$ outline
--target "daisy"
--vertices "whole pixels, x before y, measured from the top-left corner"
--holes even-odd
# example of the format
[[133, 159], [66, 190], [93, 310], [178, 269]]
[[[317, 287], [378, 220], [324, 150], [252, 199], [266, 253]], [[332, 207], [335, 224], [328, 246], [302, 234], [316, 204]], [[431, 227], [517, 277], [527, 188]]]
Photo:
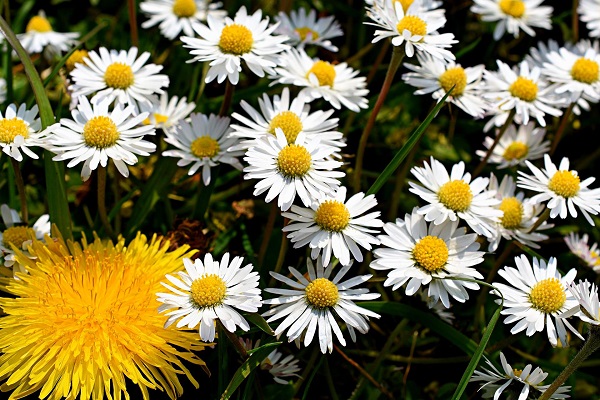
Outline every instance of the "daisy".
[[[531, 161], [542, 158], [544, 154], [548, 152], [550, 148], [550, 142], [544, 139], [546, 131], [544, 128], [537, 127], [532, 120], [528, 124], [515, 126], [514, 124], [510, 124], [498, 142], [492, 153], [488, 159], [488, 164], [498, 164], [496, 167], [500, 169], [517, 166], [523, 166], [527, 160]], [[486, 137], [483, 144], [487, 150], [479, 150], [475, 153], [483, 159], [493, 144], [495, 139], [491, 137]]]
[[176, 326], [180, 328], [187, 325], [187, 329], [193, 329], [199, 325], [199, 332], [201, 340], [207, 342], [215, 341], [215, 320], [219, 320], [228, 331], [234, 332], [237, 326], [247, 332], [250, 328], [248, 323], [236, 309], [247, 312], [257, 312], [262, 305], [261, 292], [258, 286], [259, 277], [258, 272], [252, 270], [252, 264], [248, 264], [242, 268], [243, 258], [239, 256], [230, 261], [230, 253], [225, 253], [220, 262], [214, 261], [211, 254], [207, 253], [204, 258], [204, 262], [198, 258], [193, 262], [188, 258], [182, 259], [187, 272], [179, 272], [178, 276], [168, 275], [165, 276], [174, 287], [161, 281], [161, 285], [169, 289], [170, 293], [157, 293], [159, 303], [164, 303], [159, 308], [159, 312], [164, 312], [169, 317], [165, 323], [165, 329], [177, 321]]
[[[463, 281], [459, 278], [475, 279], [483, 279], [482, 275], [472, 267], [483, 262], [484, 252], [478, 251], [480, 246], [476, 234], [466, 234], [466, 228], [458, 228], [458, 221], [445, 221], [438, 225], [428, 224], [415, 207], [411, 214], [406, 214], [404, 221], [398, 217], [395, 223], [387, 223], [382, 227], [387, 235], [379, 235], [383, 248], [374, 249], [375, 260], [369, 266], [376, 270], [391, 270], [383, 286], [392, 286], [393, 291], [406, 284], [405, 294], [412, 297], [422, 286], [429, 285], [427, 295], [430, 308], [435, 306], [440, 300], [446, 308], [450, 307], [449, 296], [462, 303], [469, 299], [466, 289], [479, 290], [479, 285], [473, 282]], [[458, 278], [457, 280], [446, 278]]]
[[325, 196], [313, 202], [308, 208], [292, 206], [291, 212], [283, 212], [283, 216], [290, 219], [291, 223], [283, 228], [282, 232], [290, 232], [287, 237], [294, 243], [294, 248], [299, 248], [308, 244], [311, 249], [311, 256], [314, 260], [321, 254], [324, 265], [329, 265], [332, 253], [345, 266], [352, 263], [351, 256], [358, 262], [363, 262], [363, 257], [358, 245], [370, 251], [372, 244], [379, 244], [379, 240], [370, 234], [377, 233], [384, 223], [379, 219], [380, 211], [362, 215], [368, 210], [376, 206], [377, 202], [374, 195], [365, 196], [362, 192], [356, 194], [346, 201], [347, 189], [341, 186], [336, 192]]
[[193, 25], [206, 20], [208, 15], [218, 19], [223, 18], [227, 15], [226, 11], [218, 9], [222, 6], [222, 3], [211, 3], [206, 0], [145, 0], [139, 4], [141, 11], [150, 19], [141, 24], [142, 28], [150, 28], [158, 24], [162, 35], [168, 39], [172, 40], [180, 36], [181, 32], [189, 37], [194, 35]]
[[400, 46], [404, 45], [405, 53], [408, 57], [412, 57], [415, 53], [427, 53], [438, 59], [454, 60], [455, 56], [447, 49], [457, 42], [452, 33], [439, 34], [437, 30], [443, 27], [446, 22], [443, 10], [429, 10], [422, 8], [420, 1], [415, 1], [405, 10], [401, 2], [391, 0], [375, 1], [372, 7], [367, 9], [367, 14], [373, 22], [368, 23], [384, 30], [375, 30], [374, 43], [389, 37], [393, 46]]
[[173, 130], [178, 123], [186, 118], [195, 109], [196, 104], [192, 102], [188, 103], [186, 96], [180, 99], [174, 95], [170, 100], [166, 92], [159, 97], [153, 96], [150, 103], [144, 103], [140, 104], [140, 112], [148, 112], [148, 117], [143, 123], [152, 125], [158, 129], [163, 129], [165, 132]]
[[576, 315], [584, 321], [593, 325], [600, 325], [600, 305], [599, 301], [598, 288], [596, 285], [585, 280], [586, 281], [580, 281], [576, 286], [573, 282], [568, 288], [579, 304], [580, 312]]
[[22, 104], [18, 107], [14, 104], [10, 104], [3, 115], [0, 111], [0, 147], [5, 154], [20, 162], [24, 160], [21, 152], [33, 159], [40, 158], [28, 147], [45, 147], [45, 138], [47, 134], [54, 131], [57, 125], [53, 125], [38, 133], [41, 128], [41, 123], [38, 117], [38, 106], [34, 105], [31, 110], [27, 110], [26, 104]]
[[301, 94], [290, 102], [290, 92], [287, 87], [282, 90], [281, 96], [275, 95], [272, 101], [267, 94], [263, 94], [262, 99], [258, 98], [259, 109], [254, 108], [243, 99], [240, 104], [250, 118], [236, 112], [231, 116], [244, 125], [231, 124], [233, 129], [232, 136], [251, 139], [242, 141], [239, 145], [235, 146], [232, 150], [239, 148], [245, 150], [254, 145], [254, 139], [275, 135], [276, 129], [280, 128], [288, 141], [293, 144], [300, 132], [304, 132], [308, 141], [318, 137], [322, 145], [337, 147], [344, 147], [346, 144], [343, 138], [343, 134], [335, 130], [338, 125], [339, 118], [328, 118], [333, 114], [333, 110], [326, 111], [318, 110], [311, 113], [307, 98]]
[[288, 285], [294, 289], [286, 289], [266, 288], [266, 292], [281, 295], [281, 297], [265, 300], [265, 304], [276, 305], [262, 316], [269, 317], [266, 322], [270, 322], [285, 318], [274, 331], [277, 337], [287, 330], [288, 341], [303, 340], [304, 346], [308, 347], [317, 331], [320, 349], [323, 354], [333, 351], [333, 332], [340, 343], [345, 347], [346, 343], [335, 315], [345, 323], [351, 338], [355, 343], [356, 339], [355, 329], [364, 334], [369, 330], [368, 317], [379, 318], [380, 315], [356, 305], [354, 301], [372, 300], [380, 297], [380, 293], [369, 293], [367, 289], [355, 287], [369, 280], [372, 275], [366, 275], [356, 276], [344, 281], [342, 279], [350, 269], [352, 265], [347, 265], [339, 270], [332, 280], [330, 276], [334, 268], [324, 264], [319, 256], [316, 271], [311, 260], [307, 259], [308, 276], [306, 277], [293, 267], [289, 267], [289, 271], [298, 280], [296, 281], [275, 272], [270, 272], [272, 277]]
[[126, 51], [108, 50], [102, 46], [98, 52], [94, 51], [89, 52], [83, 63], [77, 63], [70, 74], [73, 84], [71, 85], [72, 97], [79, 97], [94, 94], [91, 100], [91, 104], [97, 104], [108, 98], [110, 104], [114, 101], [124, 106], [131, 104], [137, 106], [143, 103], [150, 103], [151, 95], [164, 93], [162, 88], [169, 86], [169, 76], [157, 73], [163, 69], [162, 65], [150, 64], [144, 65], [150, 56], [150, 52], [144, 52], [138, 57], [138, 50], [135, 46]]
[[82, 180], [86, 181], [99, 166], [107, 167], [108, 159], [112, 159], [119, 172], [126, 177], [130, 176], [127, 165], [135, 165], [138, 160], [135, 154], [147, 156], [157, 148], [153, 143], [143, 140], [144, 135], [155, 135], [155, 128], [149, 125], [143, 126], [138, 126], [148, 116], [146, 112], [133, 117], [134, 107], [131, 105], [124, 109], [119, 103], [112, 111], [108, 111], [111, 101], [108, 97], [98, 103], [91, 105], [86, 97], [80, 96], [77, 108], [72, 111], [73, 120], [65, 118], [60, 119], [60, 125], [47, 140], [49, 149], [58, 155], [52, 159], [58, 161], [71, 159], [66, 167], [70, 168], [84, 161], [81, 173]]
[[[504, 308], [500, 314], [509, 316], [504, 320], [505, 325], [517, 322], [510, 331], [513, 335], [526, 330], [526, 336], [531, 336], [536, 332], [542, 332], [546, 326], [548, 338], [552, 346], [556, 347], [559, 340], [563, 347], [568, 346], [567, 333], [565, 326], [577, 336], [583, 340], [581, 336], [577, 331], [566, 319], [576, 313], [577, 300], [570, 294], [567, 287], [574, 280], [577, 270], [571, 269], [564, 277], [558, 272], [556, 258], [551, 257], [547, 263], [542, 259], [533, 258], [533, 268], [525, 255], [514, 257], [517, 268], [511, 267], [505, 267], [497, 272], [511, 285], [496, 282], [492, 283], [504, 297]], [[494, 289], [493, 294], [500, 296]]]
[[300, 131], [294, 143], [288, 142], [281, 128], [276, 128], [276, 137], [270, 136], [256, 139], [255, 146], [248, 150], [244, 159], [249, 165], [244, 168], [245, 179], [260, 179], [255, 186], [254, 197], [268, 191], [265, 201], [268, 203], [278, 196], [278, 206], [284, 211], [288, 210], [298, 195], [305, 206], [309, 206], [314, 200], [337, 189], [339, 185], [339, 178], [344, 177], [344, 172], [334, 170], [340, 167], [343, 163], [329, 159], [339, 148], [321, 145], [318, 137], [307, 142], [305, 133]]
[[237, 157], [242, 156], [244, 151], [231, 152], [227, 150], [233, 145], [237, 143], [237, 138], [229, 136], [230, 130], [230, 118], [216, 116], [212, 113], [208, 116], [198, 113], [193, 113], [190, 122], [182, 121], [171, 131], [166, 132], [165, 142], [175, 146], [178, 150], [170, 150], [162, 152], [162, 156], [179, 157], [177, 165], [183, 167], [192, 164], [187, 175], [194, 175], [202, 166], [202, 179], [205, 186], [209, 185], [211, 181], [211, 168], [223, 163], [231, 165], [239, 170], [243, 168]]
[[588, 244], [589, 237], [587, 234], [583, 234], [581, 238], [576, 233], [572, 232], [565, 236], [564, 240], [570, 251], [586, 263], [587, 267], [593, 268], [594, 272], [600, 273], [600, 251], [598, 247], [598, 243], [593, 243], [590, 247]]
[[303, 7], [296, 11], [292, 10], [289, 16], [281, 11], [276, 19], [280, 24], [276, 31], [277, 33], [285, 35], [289, 38], [287, 43], [298, 48], [303, 48], [307, 45], [313, 45], [320, 46], [329, 51], [338, 52], [339, 50], [329, 39], [342, 36], [343, 32], [339, 24], [333, 16], [318, 18], [316, 12], [313, 8], [307, 13]]
[[600, 0], [580, 0], [578, 8], [578, 12], [580, 16], [580, 20], [586, 23], [586, 26], [589, 31], [589, 37], [600, 37]]
[[30, 54], [44, 52], [48, 59], [67, 51], [76, 44], [75, 39], [79, 38], [79, 33], [75, 32], [62, 33], [54, 32], [51, 25], [43, 11], [40, 11], [37, 16], [32, 17], [27, 24], [25, 33], [18, 34], [17, 37], [26, 51]]
[[494, 40], [498, 40], [507, 32], [516, 38], [521, 30], [531, 36], [535, 36], [536, 34], [533, 28], [541, 28], [550, 30], [552, 26], [551, 19], [553, 8], [549, 6], [541, 6], [544, 0], [474, 0], [474, 4], [471, 8], [472, 13], [481, 14], [482, 21], [498, 21], [493, 34]]
[[516, 240], [529, 247], [537, 249], [541, 247], [536, 242], [547, 240], [548, 236], [538, 232], [552, 228], [555, 225], [543, 222], [533, 232], [532, 229], [537, 223], [540, 216], [544, 209], [542, 205], [533, 203], [528, 199], [525, 198], [523, 192], [516, 192], [516, 185], [512, 176], [506, 175], [499, 185], [494, 173], [490, 175], [489, 190], [496, 191], [496, 196], [501, 202], [498, 207], [503, 213], [502, 219], [496, 225], [497, 232], [493, 239], [489, 239], [490, 242], [488, 251], [493, 252], [497, 249], [501, 239], [512, 240]]
[[550, 217], [554, 218], [559, 216], [564, 220], [569, 213], [572, 217], [577, 218], [576, 205], [588, 222], [593, 226], [595, 225], [589, 214], [597, 215], [600, 211], [600, 188], [590, 190], [588, 186], [596, 180], [593, 176], [581, 182], [577, 172], [569, 169], [569, 161], [567, 157], [562, 159], [558, 169], [551, 160], [549, 155], [545, 153], [544, 158], [545, 168], [541, 170], [526, 160], [526, 164], [534, 175], [530, 175], [518, 170], [518, 186], [527, 189], [540, 193], [531, 198], [532, 203], [540, 203], [550, 199], [546, 206], [551, 210]]
[[[539, 367], [534, 368], [531, 364], [526, 365], [522, 370], [512, 368], [510, 364], [508, 364], [504, 354], [500, 351], [500, 358], [503, 370], [501, 373], [487, 358], [486, 361], [490, 369], [475, 370], [469, 382], [485, 382], [479, 390], [484, 389], [483, 398], [490, 398], [499, 399], [502, 393], [508, 394], [506, 398], [512, 398], [520, 400], [526, 400], [533, 388], [533, 397], [538, 398], [551, 385], [541, 385], [542, 381], [549, 375]], [[550, 399], [561, 399], [568, 398], [571, 386], [560, 386], [550, 397]]]
[[204, 82], [208, 83], [216, 79], [220, 84], [227, 78], [231, 84], [236, 85], [239, 80], [239, 74], [242, 69], [241, 64], [242, 59], [248, 68], [255, 74], [262, 78], [267, 73], [272, 74], [277, 62], [278, 54], [288, 48], [284, 43], [288, 38], [283, 35], [271, 35], [277, 29], [278, 23], [269, 26], [269, 18], [262, 19], [262, 12], [259, 8], [254, 14], [248, 15], [245, 7], [241, 6], [234, 18], [217, 19], [208, 14], [207, 20], [208, 26], [199, 23], [192, 26], [201, 39], [185, 36], [181, 37], [184, 47], [191, 49], [190, 54], [194, 56], [193, 61], [210, 61], [210, 66]]
[[449, 219], [453, 221], [460, 219], [464, 220], [476, 233], [491, 238], [495, 235], [494, 226], [502, 216], [502, 212], [496, 208], [501, 202], [494, 197], [496, 193], [487, 189], [489, 179], [480, 177], [471, 182], [471, 174], [465, 171], [465, 165], [462, 161], [452, 167], [450, 176], [442, 163], [432, 157], [430, 161], [431, 165], [424, 161], [424, 168], [414, 167], [410, 171], [422, 185], [413, 182], [409, 182], [411, 192], [412, 192], [431, 204], [419, 208], [418, 213], [425, 216], [425, 220], [438, 225]]
[[563, 106], [564, 101], [555, 94], [553, 90], [541, 76], [540, 67], [530, 67], [527, 61], [522, 61], [519, 65], [512, 68], [498, 59], [497, 64], [500, 69], [496, 72], [484, 71], [485, 89], [483, 96], [492, 102], [492, 109], [497, 108], [503, 111], [509, 111], [514, 109], [519, 123], [527, 124], [530, 117], [535, 118], [541, 126], [545, 127], [546, 123], [544, 119], [544, 115], [560, 116], [563, 112], [556, 106]]
[[370, 92], [366, 88], [366, 77], [357, 77], [359, 70], [354, 70], [345, 63], [334, 64], [318, 59], [313, 59], [302, 49], [292, 49], [282, 54], [279, 60], [280, 67], [275, 68], [274, 76], [270, 77], [276, 80], [271, 85], [278, 83], [295, 85], [302, 88], [299, 94], [307, 96], [309, 102], [319, 98], [323, 99], [338, 110], [343, 106], [355, 112], [368, 108], [368, 101], [365, 96]]
[[486, 102], [481, 99], [482, 79], [484, 66], [480, 65], [473, 67], [464, 68], [452, 61], [448, 62], [434, 57], [426, 53], [418, 53], [417, 57], [420, 65], [404, 64], [411, 72], [405, 74], [401, 77], [405, 82], [420, 89], [413, 94], [421, 95], [431, 93], [433, 98], [438, 101], [454, 86], [453, 91], [446, 101], [454, 104], [473, 117], [482, 118], [486, 109]]
[[[296, 374], [302, 370], [298, 365], [299, 360], [295, 358], [292, 354], [283, 357], [283, 353], [275, 349], [260, 363], [259, 368], [267, 371], [272, 375], [275, 382], [279, 384], [286, 385], [290, 384], [290, 381], [284, 380], [283, 378], [295, 377], [300, 378], [300, 375]], [[240, 337], [240, 342], [247, 351], [249, 351], [260, 346], [260, 338], [252, 347], [252, 341], [248, 339], [245, 340]]]

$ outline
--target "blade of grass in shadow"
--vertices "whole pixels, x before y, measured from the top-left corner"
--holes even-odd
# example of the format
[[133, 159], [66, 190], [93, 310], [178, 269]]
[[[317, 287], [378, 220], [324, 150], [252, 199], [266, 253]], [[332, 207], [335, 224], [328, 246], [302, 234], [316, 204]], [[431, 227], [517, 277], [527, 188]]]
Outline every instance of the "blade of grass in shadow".
[[410, 152], [414, 145], [419, 141], [421, 136], [442, 107], [445, 105], [445, 101], [455, 87], [453, 86], [438, 103], [421, 124], [416, 129], [411, 135], [408, 140], [386, 167], [366, 193], [368, 195], [377, 193], [385, 183], [392, 175], [398, 167]]
[[[65, 239], [72, 239], [72, 228], [71, 217], [67, 200], [64, 170], [64, 164], [61, 162], [56, 162], [52, 161], [53, 153], [44, 149], [44, 161], [46, 181], [46, 192], [49, 210], [50, 219], [58, 228]], [[38, 107], [42, 126], [42, 130], [55, 123], [55, 120], [53, 111], [41, 80], [32, 62], [14, 33], [4, 19], [0, 16], [0, 29], [9, 43], [16, 52], [23, 65], [28, 79], [33, 90]]]

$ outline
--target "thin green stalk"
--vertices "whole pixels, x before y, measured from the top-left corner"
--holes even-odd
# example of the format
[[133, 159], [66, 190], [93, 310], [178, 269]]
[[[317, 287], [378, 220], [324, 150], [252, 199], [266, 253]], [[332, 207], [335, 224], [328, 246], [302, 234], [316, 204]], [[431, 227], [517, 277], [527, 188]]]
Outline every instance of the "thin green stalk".
[[578, 0], [573, 0], [572, 9], [572, 24], [571, 22], [572, 28], [572, 35], [571, 42], [575, 44], [578, 40], [579, 34], [578, 23], [579, 25], [578, 6]]
[[221, 106], [219, 113], [220, 116], [228, 116], [229, 109], [230, 109], [233, 97], [235, 87], [227, 78], [226, 82], [225, 93], [222, 105]]
[[550, 214], [550, 209], [546, 207], [543, 213], [539, 216], [537, 220], [530, 230], [529, 233], [535, 232], [536, 229], [540, 226], [549, 218]]
[[489, 158], [493, 152], [493, 151], [508, 128], [513, 121], [516, 111], [515, 109], [512, 109], [507, 117], [506, 121], [497, 134], [495, 139], [492, 145], [488, 150], [486, 154], [482, 160], [473, 173], [472, 177], [474, 178], [480, 174], [486, 165]]
[[139, 47], [139, 41], [137, 25], [137, 14], [136, 0], [128, 0], [128, 10], [130, 29], [130, 34], [131, 38], [132, 46]]
[[279, 208], [276, 202], [272, 200], [268, 219], [265, 227], [263, 230], [263, 237], [259, 251], [258, 258], [258, 265], [262, 268], [264, 260], [268, 247], [273, 230], [276, 218], [279, 213]]
[[374, 386], [383, 394], [390, 399], [394, 399], [394, 396], [386, 389], [375, 379], [362, 367], [343, 352], [338, 346], [334, 344], [334, 349], [351, 365], [356, 369]]
[[107, 171], [106, 167], [99, 166], [97, 170], [97, 190], [98, 210], [101, 221], [106, 233], [112, 240], [116, 240], [116, 236], [109, 222], [108, 217], [106, 206], [106, 179]]
[[573, 101], [565, 111], [563, 115], [559, 126], [554, 136], [549, 153], [550, 156], [552, 156], [556, 150], [566, 128], [567, 123], [570, 116], [575, 105]]
[[315, 366], [316, 359], [320, 355], [319, 346], [313, 346], [313, 350], [309, 360], [306, 364], [304, 369], [300, 378], [295, 382], [293, 390], [293, 397], [295, 398], [297, 393], [304, 383]]
[[28, 211], [26, 194], [25, 189], [25, 184], [21, 173], [20, 168], [19, 162], [14, 159], [15, 158], [10, 157], [15, 176], [15, 184], [16, 184], [20, 200], [21, 212], [21, 216], [24, 223], [28, 225]]
[[215, 166], [217, 167], [211, 169], [211, 180], [208, 186], [205, 186], [203, 182], [202, 177], [199, 177], [198, 186], [198, 195], [194, 209], [193, 214], [193, 218], [199, 220], [203, 221], [205, 217], [210, 201], [211, 196], [213, 192], [220, 169], [220, 165]]
[[195, 102], [198, 107], [198, 105], [201, 97], [203, 93], [206, 86], [206, 84], [205, 79], [207, 74], [210, 67], [210, 63], [206, 62], [204, 62], [202, 66], [202, 71], [199, 88], [195, 98]]
[[330, 395], [332, 400], [339, 400], [339, 397], [337, 396], [337, 392], [334, 384], [331, 371], [329, 365], [328, 358], [324, 356], [325, 368], [325, 375], [329, 389]]
[[217, 324], [219, 325], [220, 331], [226, 335], [230, 342], [239, 354], [244, 360], [248, 358], [248, 354], [246, 350], [240, 341], [238, 336], [234, 333], [227, 330], [223, 325], [219, 319], [217, 319]]
[[[280, 247], [276, 264], [273, 271], [277, 273], [280, 273], [284, 263], [287, 250], [288, 242], [285, 233], [282, 232], [282, 235]], [[272, 286], [275, 284], [275, 280], [272, 276], [268, 286]], [[283, 225], [284, 227], [288, 224], [289, 220], [288, 218], [284, 218], [284, 222]]]

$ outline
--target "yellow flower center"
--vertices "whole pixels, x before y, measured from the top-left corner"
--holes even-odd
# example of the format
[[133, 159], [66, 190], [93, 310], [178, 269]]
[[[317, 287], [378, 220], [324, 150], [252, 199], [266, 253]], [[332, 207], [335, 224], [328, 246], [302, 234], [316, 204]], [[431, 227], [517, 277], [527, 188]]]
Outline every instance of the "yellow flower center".
[[350, 221], [350, 213], [347, 207], [342, 203], [336, 200], [327, 200], [320, 204], [316, 211], [314, 219], [316, 224], [324, 230], [335, 232], [341, 232], [347, 227]]
[[522, 203], [515, 197], [508, 197], [503, 199], [499, 207], [504, 213], [504, 214], [501, 220], [502, 226], [507, 229], [513, 229], [518, 228], [521, 224], [522, 219], [524, 211]]
[[529, 298], [533, 308], [545, 313], [551, 313], [560, 310], [566, 301], [566, 294], [562, 283], [556, 278], [547, 278], [537, 283], [531, 290]]
[[520, 376], [522, 372], [522, 370], [518, 369], [513, 369], [513, 373], [516, 377], [520, 377]]
[[15, 117], [11, 119], [4, 119], [0, 120], [0, 143], [11, 144], [17, 136], [21, 136], [26, 140], [29, 136], [29, 132], [28, 125], [21, 119]]
[[508, 161], [517, 160], [523, 159], [527, 155], [529, 150], [527, 145], [525, 143], [518, 141], [514, 141], [506, 148], [504, 153], [503, 158]]
[[221, 51], [226, 54], [241, 55], [250, 52], [254, 41], [252, 33], [247, 27], [237, 24], [232, 24], [224, 27], [222, 31], [218, 45]]
[[304, 176], [309, 170], [312, 164], [312, 159], [310, 154], [306, 148], [300, 145], [292, 144], [280, 150], [277, 160], [277, 166], [279, 171], [283, 176], [291, 178], [300, 177]]
[[509, 91], [511, 95], [520, 99], [524, 101], [531, 102], [537, 98], [538, 88], [537, 84], [533, 82], [533, 80], [519, 76], [509, 87]]
[[394, 0], [395, 3], [399, 3], [401, 4], [404, 11], [404, 13], [406, 13], [408, 9], [412, 4], [415, 1], [413, 0]]
[[430, 236], [428, 235], [419, 240], [415, 245], [412, 252], [413, 257], [418, 266], [430, 272], [436, 272], [442, 269], [446, 264], [449, 255], [448, 248], [445, 241], [435, 236]]
[[134, 82], [135, 78], [132, 70], [130, 66], [119, 62], [115, 62], [108, 66], [104, 74], [104, 78], [106, 85], [115, 89], [126, 89], [131, 86]]
[[203, 276], [193, 281], [190, 290], [193, 303], [200, 308], [214, 307], [222, 304], [226, 296], [226, 285], [222, 278], [215, 274], [204, 274]]
[[288, 143], [294, 143], [298, 135], [303, 129], [303, 125], [300, 118], [294, 112], [290, 111], [283, 111], [275, 116], [271, 121], [269, 128], [269, 133], [276, 135], [276, 128], [280, 128], [284, 134], [287, 139]]
[[472, 201], [473, 195], [469, 185], [462, 180], [453, 180], [446, 183], [439, 189], [438, 194], [439, 201], [447, 208], [457, 212], [462, 212], [468, 209]]
[[319, 34], [315, 31], [307, 27], [299, 27], [295, 29], [295, 31], [300, 37], [301, 41], [304, 41], [309, 34], [310, 34], [313, 41], [319, 38]]
[[522, 17], [525, 12], [525, 5], [523, 1], [519, 0], [500, 0], [499, 4], [501, 11], [505, 14], [513, 17], [518, 18]]
[[22, 248], [23, 243], [29, 240], [35, 240], [36, 238], [35, 231], [31, 228], [24, 226], [15, 226], [7, 229], [3, 232], [3, 243], [5, 247], [9, 248], [13, 245], [18, 248]]
[[52, 28], [49, 22], [46, 18], [39, 16], [33, 16], [29, 21], [26, 27], [26, 33], [31, 31], [43, 33], [52, 31]]
[[209, 136], [203, 136], [196, 139], [190, 144], [190, 149], [193, 155], [199, 158], [207, 157], [211, 158], [217, 156], [220, 150], [220, 147], [217, 141]]
[[600, 71], [598, 63], [592, 60], [584, 58], [579, 58], [574, 64], [571, 70], [571, 76], [576, 80], [583, 83], [591, 84], [598, 81]]
[[65, 66], [68, 71], [72, 71], [77, 63], [85, 64], [84, 59], [84, 58], [88, 56], [88, 51], [86, 50], [75, 50], [69, 57], [65, 62]]
[[197, 9], [196, 4], [194, 0], [175, 0], [173, 4], [172, 10], [175, 15], [180, 18], [186, 18], [191, 17], [195, 14]]
[[548, 188], [560, 196], [567, 198], [574, 197], [578, 193], [580, 186], [580, 178], [572, 171], [565, 170], [557, 171], [549, 181]]
[[335, 306], [339, 299], [338, 287], [332, 282], [325, 278], [317, 278], [306, 286], [305, 291], [307, 303], [314, 308], [323, 309]]
[[462, 67], [454, 67], [446, 70], [439, 78], [439, 82], [441, 87], [447, 92], [455, 85], [451, 95], [457, 97], [463, 94], [467, 84], [467, 75]]
[[311, 67], [307, 74], [307, 78], [312, 74], [314, 74], [318, 80], [320, 86], [328, 86], [333, 87], [336, 76], [336, 72], [334, 66], [328, 62], [319, 60]]
[[410, 31], [412, 35], [426, 36], [427, 30], [427, 24], [420, 18], [416, 16], [410, 15], [406, 15], [403, 19], [399, 21], [396, 27], [398, 32], [402, 35], [403, 31], [406, 30]]
[[120, 135], [114, 122], [108, 116], [96, 116], [89, 120], [85, 125], [83, 131], [83, 138], [86, 145], [90, 147], [95, 147], [101, 149], [107, 148], [115, 145], [120, 137]]

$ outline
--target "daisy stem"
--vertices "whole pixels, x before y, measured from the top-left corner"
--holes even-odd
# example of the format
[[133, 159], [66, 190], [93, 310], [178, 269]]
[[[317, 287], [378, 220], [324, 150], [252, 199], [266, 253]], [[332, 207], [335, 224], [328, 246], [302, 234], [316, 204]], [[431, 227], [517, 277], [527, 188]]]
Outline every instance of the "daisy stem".
[[131, 41], [133, 46], [139, 47], [139, 42], [137, 26], [136, 5], [136, 0], [128, 0], [128, 10], [130, 29]]
[[[282, 236], [281, 241], [279, 252], [276, 264], [273, 271], [279, 274], [283, 266], [287, 249], [288, 244], [286, 236], [284, 232], [282, 232]], [[275, 286], [275, 280], [272, 276], [270, 281], [269, 286]], [[284, 218], [283, 226], [285, 227], [289, 222], [289, 218]]]
[[403, 59], [405, 54], [403, 46], [394, 46], [392, 53], [391, 60], [378, 98], [360, 138], [359, 145], [357, 151], [355, 168], [353, 176], [353, 181], [352, 185], [354, 192], [359, 192], [360, 190], [361, 177], [364, 155], [369, 136], [375, 124], [377, 116], [383, 104], [388, 93], [396, 73]]
[[259, 251], [258, 258], [258, 263], [260, 267], [262, 267], [264, 259], [273, 230], [276, 218], [278, 214], [279, 207], [278, 207], [276, 202], [271, 202], [271, 206], [267, 222], [265, 227], [263, 231], [263, 237]]
[[204, 186], [202, 178], [199, 179], [198, 184], [199, 189], [198, 194], [193, 213], [193, 218], [199, 220], [204, 221], [205, 217], [216, 182], [220, 169], [220, 164], [211, 170], [211, 178], [210, 182], [208, 186]]
[[226, 80], [225, 94], [224, 95], [223, 102], [220, 109], [219, 114], [219, 116], [228, 116], [228, 113], [232, 102], [235, 86], [228, 80]]
[[532, 227], [529, 232], [533, 232], [549, 218], [550, 214], [550, 209], [546, 207], [546, 208], [542, 214], [542, 215], [539, 216], [535, 223]]
[[16, 184], [20, 200], [21, 208], [21, 213], [22, 219], [25, 224], [28, 224], [28, 212], [27, 201], [24, 181], [20, 169], [19, 162], [13, 158], [9, 157], [11, 161], [15, 176], [15, 184]]
[[200, 99], [203, 93], [206, 86], [206, 84], [205, 79], [207, 74], [210, 67], [210, 63], [206, 62], [205, 61], [202, 65], [200, 84], [198, 91], [198, 92], [195, 97], [195, 102], [197, 106], [198, 107]]
[[370, 382], [383, 394], [390, 399], [394, 399], [394, 396], [386, 389], [363, 368], [359, 364], [344, 353], [338, 346], [334, 344], [334, 349], [351, 365], [355, 368]]
[[579, 1], [577, 0], [573, 0], [572, 9], [572, 36], [571, 41], [572, 43], [576, 43], [578, 41], [579, 33], [578, 25], [579, 21], [578, 10], [578, 5]]
[[240, 355], [244, 360], [248, 358], [248, 354], [246, 350], [240, 341], [238, 336], [235, 333], [228, 331], [218, 318], [217, 322], [220, 332], [225, 334], [233, 346]]
[[552, 395], [575, 371], [582, 363], [600, 347], [600, 326], [590, 325], [590, 330], [588, 338], [580, 350], [555, 380], [541, 396], [538, 400], [546, 400], [550, 399]]
[[575, 103], [573, 101], [566, 110], [563, 115], [559, 126], [554, 136], [549, 154], [551, 157], [556, 150], [565, 130], [569, 118], [572, 112]]
[[295, 382], [293, 389], [293, 398], [295, 398], [298, 392], [302, 385], [306, 380], [313, 369], [314, 369], [317, 358], [320, 355], [319, 346], [314, 346], [313, 351], [308, 362], [305, 367], [300, 378]]
[[484, 157], [475, 170], [472, 175], [473, 178], [477, 177], [481, 173], [483, 169], [486, 165], [488, 160], [493, 152], [493, 151], [508, 128], [513, 121], [514, 117], [516, 113], [516, 109], [513, 108], [510, 112], [504, 124], [501, 128], [499, 132], [498, 132], [494, 141]]
[[98, 185], [97, 188], [97, 194], [98, 210], [101, 221], [106, 233], [112, 240], [116, 240], [116, 236], [110, 225], [108, 218], [106, 207], [106, 182], [107, 168], [105, 167], [99, 166], [97, 170], [97, 181]]

